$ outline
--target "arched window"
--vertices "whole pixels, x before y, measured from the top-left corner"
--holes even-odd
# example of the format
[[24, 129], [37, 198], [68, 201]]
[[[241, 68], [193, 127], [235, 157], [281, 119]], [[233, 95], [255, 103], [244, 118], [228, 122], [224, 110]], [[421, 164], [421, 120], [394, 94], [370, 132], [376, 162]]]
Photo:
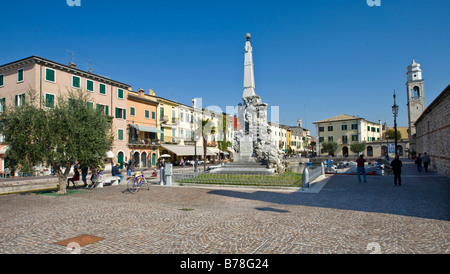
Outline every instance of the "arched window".
[[413, 97], [415, 98], [419, 98], [420, 96], [420, 88], [418, 86], [414, 86], [413, 91]]

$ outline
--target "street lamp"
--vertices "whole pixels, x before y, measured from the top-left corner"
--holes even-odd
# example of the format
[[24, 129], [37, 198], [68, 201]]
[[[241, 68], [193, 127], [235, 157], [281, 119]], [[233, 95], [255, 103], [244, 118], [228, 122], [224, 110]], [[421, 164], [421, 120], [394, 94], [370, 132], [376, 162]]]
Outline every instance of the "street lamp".
[[396, 99], [395, 90], [394, 91], [393, 97], [394, 99], [394, 105], [392, 106], [392, 110], [394, 117], [394, 127], [395, 145], [395, 155], [398, 155], [397, 144], [397, 125], [396, 120], [398, 113], [399, 106], [397, 105], [395, 99]]

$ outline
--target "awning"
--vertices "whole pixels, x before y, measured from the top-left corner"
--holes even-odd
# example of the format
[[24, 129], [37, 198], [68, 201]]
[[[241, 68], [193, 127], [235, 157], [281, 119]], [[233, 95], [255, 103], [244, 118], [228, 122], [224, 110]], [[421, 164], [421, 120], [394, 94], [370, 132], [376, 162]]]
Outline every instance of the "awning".
[[[195, 154], [194, 146], [183, 145], [179, 145], [163, 144], [162, 147], [170, 151], [178, 156], [194, 156]], [[197, 156], [199, 156], [203, 155], [203, 146], [197, 146], [196, 148], [197, 152]], [[211, 152], [211, 148], [207, 148], [207, 156], [213, 156], [217, 154], [212, 151]]]
[[158, 133], [162, 133], [163, 132], [159, 129], [155, 127], [139, 125], [135, 124], [129, 124], [129, 126], [134, 127], [136, 130], [146, 132]]

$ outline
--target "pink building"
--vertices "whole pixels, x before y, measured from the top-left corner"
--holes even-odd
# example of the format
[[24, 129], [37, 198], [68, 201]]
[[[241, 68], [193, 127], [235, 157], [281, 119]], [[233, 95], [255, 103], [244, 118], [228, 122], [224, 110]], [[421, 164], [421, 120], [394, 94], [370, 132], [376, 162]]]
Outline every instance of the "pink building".
[[[37, 56], [33, 56], [0, 66], [0, 113], [7, 105], [18, 105], [22, 104], [23, 100], [27, 100], [27, 91], [31, 89], [36, 91], [38, 96], [42, 99], [41, 107], [52, 107], [55, 103], [58, 95], [65, 95], [71, 89], [80, 89], [85, 90], [91, 93], [93, 99], [92, 106], [104, 110], [106, 114], [113, 118], [113, 127], [114, 139], [111, 150], [114, 155], [113, 161], [116, 162], [120, 160], [118, 155], [128, 155], [127, 140], [127, 110], [127, 101], [128, 91], [132, 90], [129, 85], [78, 69], [75, 64], [71, 63], [67, 66]], [[6, 149], [3, 143], [3, 137], [0, 135], [0, 156], [3, 156]], [[5, 168], [3, 159], [0, 163], [0, 173]]]

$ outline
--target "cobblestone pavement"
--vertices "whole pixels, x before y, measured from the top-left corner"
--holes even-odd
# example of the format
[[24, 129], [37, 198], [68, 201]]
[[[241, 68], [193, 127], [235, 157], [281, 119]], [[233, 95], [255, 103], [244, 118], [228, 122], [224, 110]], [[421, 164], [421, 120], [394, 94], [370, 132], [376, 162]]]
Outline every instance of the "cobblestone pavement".
[[450, 253], [450, 178], [434, 173], [417, 174], [411, 162], [405, 162], [402, 187], [393, 187], [393, 177], [369, 176], [367, 184], [359, 184], [355, 176], [333, 175], [319, 193], [310, 193], [299, 191], [282, 191], [263, 189], [211, 188], [151, 186], [149, 191], [142, 190], [135, 194], [127, 193], [124, 185], [85, 190], [80, 193], [57, 197], [29, 193], [0, 196], [0, 253], [69, 253], [68, 248], [54, 243], [84, 234], [105, 238], [100, 241], [81, 247], [80, 252], [85, 254], [112, 253], [137, 253], [180, 254], [189, 253], [212, 254], [231, 253], [235, 254], [268, 253], [286, 254], [305, 253], [368, 253], [376, 250], [382, 253]]

